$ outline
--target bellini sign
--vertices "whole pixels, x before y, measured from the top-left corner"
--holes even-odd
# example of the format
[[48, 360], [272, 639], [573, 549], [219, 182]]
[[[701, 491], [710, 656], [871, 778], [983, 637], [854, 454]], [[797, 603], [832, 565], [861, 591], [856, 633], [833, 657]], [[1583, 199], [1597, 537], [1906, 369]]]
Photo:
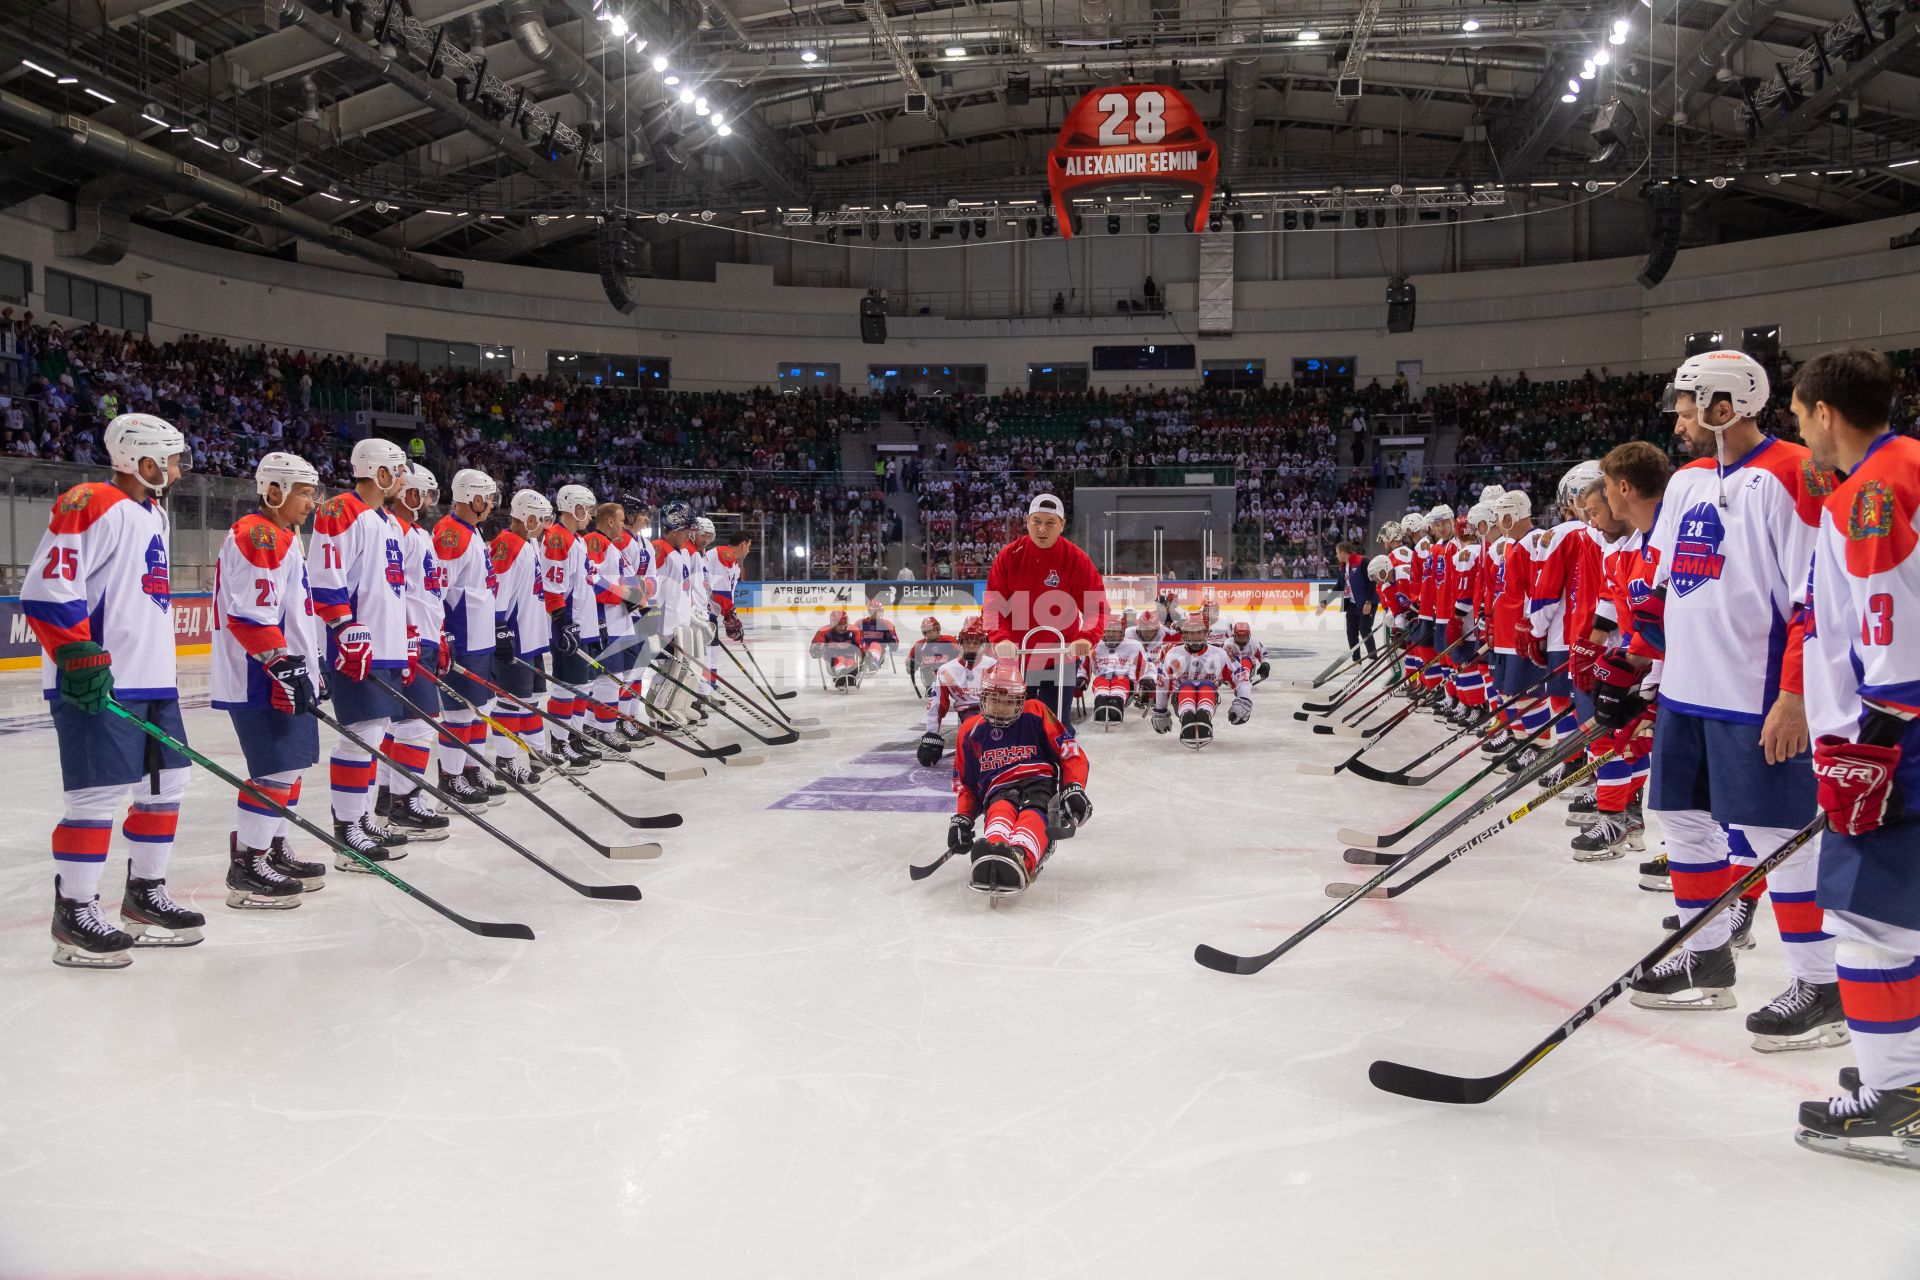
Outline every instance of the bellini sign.
[[1095, 90], [1083, 96], [1065, 118], [1055, 146], [1048, 153], [1049, 191], [1063, 238], [1072, 236], [1070, 195], [1108, 185], [1170, 184], [1189, 188], [1197, 193], [1190, 228], [1205, 226], [1218, 172], [1218, 151], [1207, 136], [1203, 120], [1181, 92], [1161, 84]]

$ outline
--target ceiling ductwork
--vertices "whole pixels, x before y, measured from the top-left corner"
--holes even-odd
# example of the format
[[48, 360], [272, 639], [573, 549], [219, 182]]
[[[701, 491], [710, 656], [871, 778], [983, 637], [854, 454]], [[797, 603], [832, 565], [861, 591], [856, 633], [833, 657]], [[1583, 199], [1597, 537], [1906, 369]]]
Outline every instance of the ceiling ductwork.
[[1677, 61], [1672, 74], [1651, 92], [1649, 100], [1655, 119], [1662, 121], [1673, 119], [1685, 123], [1687, 100], [1702, 88], [1731, 57], [1782, 7], [1784, 0], [1735, 0], [1699, 40], [1686, 60]]
[[644, 163], [677, 168], [685, 162], [671, 147], [655, 140], [660, 112], [651, 111], [647, 93], [636, 80], [627, 90], [615, 90], [581, 53], [559, 41], [543, 20], [543, 6], [535, 0], [511, 0], [503, 12], [511, 35], [520, 52], [551, 75], [587, 108], [589, 119], [605, 119], [611, 129], [619, 120], [629, 122], [632, 136], [640, 145], [629, 153], [628, 166]]
[[158, 188], [183, 194], [260, 225], [272, 226], [299, 238], [375, 264], [405, 279], [447, 287], [461, 287], [462, 275], [406, 252], [359, 238], [224, 179], [206, 175], [188, 162], [82, 116], [60, 113], [0, 89], [0, 120], [61, 144], [67, 153], [90, 167]]
[[59, 255], [111, 266], [123, 259], [130, 245], [133, 209], [144, 202], [137, 182], [125, 173], [112, 173], [90, 180], [81, 186], [74, 200], [74, 227], [57, 238]]

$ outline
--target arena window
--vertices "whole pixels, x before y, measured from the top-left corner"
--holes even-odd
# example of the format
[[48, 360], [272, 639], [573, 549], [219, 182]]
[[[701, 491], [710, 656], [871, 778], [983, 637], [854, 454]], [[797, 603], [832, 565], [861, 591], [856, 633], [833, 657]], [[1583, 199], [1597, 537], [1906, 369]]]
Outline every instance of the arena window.
[[150, 295], [122, 289], [49, 268], [45, 273], [45, 306], [48, 312], [83, 322], [144, 334], [150, 313]]
[[32, 276], [32, 267], [30, 263], [0, 255], [0, 302], [26, 304], [31, 292]]
[[447, 369], [510, 372], [513, 361], [512, 348], [503, 344], [489, 343], [456, 342], [389, 334], [387, 342], [388, 360], [397, 363], [411, 364], [428, 371]]

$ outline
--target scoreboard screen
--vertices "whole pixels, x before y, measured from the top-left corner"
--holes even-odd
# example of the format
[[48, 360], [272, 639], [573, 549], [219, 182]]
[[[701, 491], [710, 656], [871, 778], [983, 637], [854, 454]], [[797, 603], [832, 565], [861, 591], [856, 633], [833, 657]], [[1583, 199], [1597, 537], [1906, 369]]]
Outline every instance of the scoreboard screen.
[[1146, 345], [1097, 346], [1093, 348], [1093, 366], [1096, 371], [1143, 371], [1193, 369], [1195, 365], [1195, 348], [1191, 345], [1150, 344]]

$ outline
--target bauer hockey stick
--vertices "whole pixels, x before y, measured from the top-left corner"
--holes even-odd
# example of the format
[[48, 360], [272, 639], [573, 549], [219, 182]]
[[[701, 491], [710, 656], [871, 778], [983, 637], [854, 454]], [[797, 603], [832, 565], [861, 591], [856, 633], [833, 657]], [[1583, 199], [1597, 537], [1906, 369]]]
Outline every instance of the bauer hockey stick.
[[[1410, 775], [1410, 770], [1423, 763], [1459, 737], [1458, 732], [1399, 770], [1379, 771], [1353, 757], [1347, 764], [1356, 776], [1397, 786], [1424, 786], [1497, 736], [1499, 729], [1486, 731], [1487, 719], [1497, 713], [1489, 709], [1488, 713], [1466, 726], [1461, 732], [1479, 732], [1474, 742], [1467, 748], [1428, 773], [1416, 776]], [[1516, 703], [1523, 701], [1531, 703], [1523, 714], [1538, 710], [1546, 695], [1533, 693], [1567, 665], [1563, 664], [1532, 682], [1518, 693], [1511, 696]]]
[[[455, 663], [458, 672], [494, 694], [549, 722], [557, 728], [572, 732], [571, 726], [537, 705], [537, 701], [529, 701], [507, 691], [487, 678], [478, 675], [462, 665]], [[703, 766], [693, 766], [683, 769], [662, 771], [654, 769], [626, 754], [615, 753], [615, 757], [647, 773], [659, 781], [693, 780], [705, 777], [706, 772]]]
[[[617, 717], [633, 724], [643, 732], [702, 759], [714, 759], [735, 767], [749, 767], [761, 764], [763, 757], [740, 755], [739, 744], [728, 744], [715, 748], [693, 738], [693, 745], [680, 740], [680, 735], [667, 733], [619, 709], [615, 708]], [[554, 677], [546, 676], [549, 682], [583, 700], [603, 706], [585, 690]], [[617, 677], [612, 677], [617, 688], [631, 696], [636, 692]], [[539, 668], [516, 657], [515, 661], [545, 676]], [[694, 737], [689, 729], [685, 736]]]
[[[656, 670], [656, 679], [663, 680], [686, 693], [695, 700], [695, 705], [707, 705], [718, 715], [767, 745], [786, 745], [798, 740], [798, 731], [790, 729], [773, 737], [763, 735], [751, 725], [728, 712], [725, 708], [711, 703], [697, 690], [663, 671]], [[620, 683], [616, 675], [583, 650], [579, 655], [596, 674]]]
[[1527, 770], [1490, 791], [1465, 812], [1419, 846], [1396, 859], [1352, 895], [1343, 897], [1270, 951], [1252, 956], [1236, 955], [1203, 943], [1196, 947], [1194, 958], [1201, 966], [1220, 972], [1244, 976], [1258, 973], [1329, 923], [1419, 855], [1444, 835], [1533, 781], [1555, 762], [1550, 755]]
[[[574, 775], [561, 771], [556, 771], [562, 779], [571, 784], [630, 827], [646, 829], [669, 829], [682, 825], [683, 819], [680, 814], [672, 812], [650, 816], [631, 814], [621, 809]], [[493, 729], [509, 739], [533, 757], [534, 748], [519, 735], [488, 715], [449, 684], [432, 673], [422, 670], [423, 674], [433, 683], [470, 710]]]
[[338, 854], [351, 858], [367, 871], [393, 886], [436, 913], [470, 932], [483, 937], [533, 940], [535, 935], [528, 926], [518, 923], [494, 923], [473, 920], [451, 909], [388, 870], [384, 864], [368, 858], [301, 816], [294, 810], [201, 754], [110, 697], [106, 705], [111, 712], [129, 721], [156, 740], [222, 780], [247, 797], [270, 808]]
[[1367, 833], [1343, 827], [1336, 831], [1335, 838], [1346, 845], [1372, 849], [1390, 848], [1436, 815], [1478, 783], [1502, 768], [1524, 747], [1534, 745], [1535, 741], [1550, 730], [1551, 725], [1544, 725], [1525, 739], [1518, 742], [1507, 752], [1492, 759], [1478, 772], [1402, 827], [1394, 831], [1381, 834]]
[[[639, 890], [632, 885], [585, 886], [544, 862], [528, 848], [479, 816], [479, 812], [426, 779], [423, 772], [401, 763], [372, 746], [334, 718], [316, 709], [315, 716], [353, 743], [413, 779], [419, 786], [518, 854], [526, 858], [586, 896], [633, 900], [639, 898]], [[642, 860], [658, 857], [662, 848], [656, 843], [612, 846], [599, 842], [510, 776], [496, 773], [503, 783], [528, 800], [568, 832], [610, 860]], [[453, 735], [398, 690], [387, 685], [390, 696], [434, 728], [484, 770], [494, 772], [476, 750]]]
[[1634, 982], [1672, 955], [1703, 928], [1706, 922], [1729, 907], [1826, 828], [1824, 814], [1792, 836], [1711, 902], [1692, 920], [1670, 934], [1615, 981], [1567, 1019], [1511, 1066], [1488, 1077], [1462, 1077], [1383, 1060], [1372, 1062], [1368, 1074], [1371, 1084], [1384, 1091], [1419, 1100], [1455, 1104], [1480, 1104], [1493, 1099], [1596, 1016]]

